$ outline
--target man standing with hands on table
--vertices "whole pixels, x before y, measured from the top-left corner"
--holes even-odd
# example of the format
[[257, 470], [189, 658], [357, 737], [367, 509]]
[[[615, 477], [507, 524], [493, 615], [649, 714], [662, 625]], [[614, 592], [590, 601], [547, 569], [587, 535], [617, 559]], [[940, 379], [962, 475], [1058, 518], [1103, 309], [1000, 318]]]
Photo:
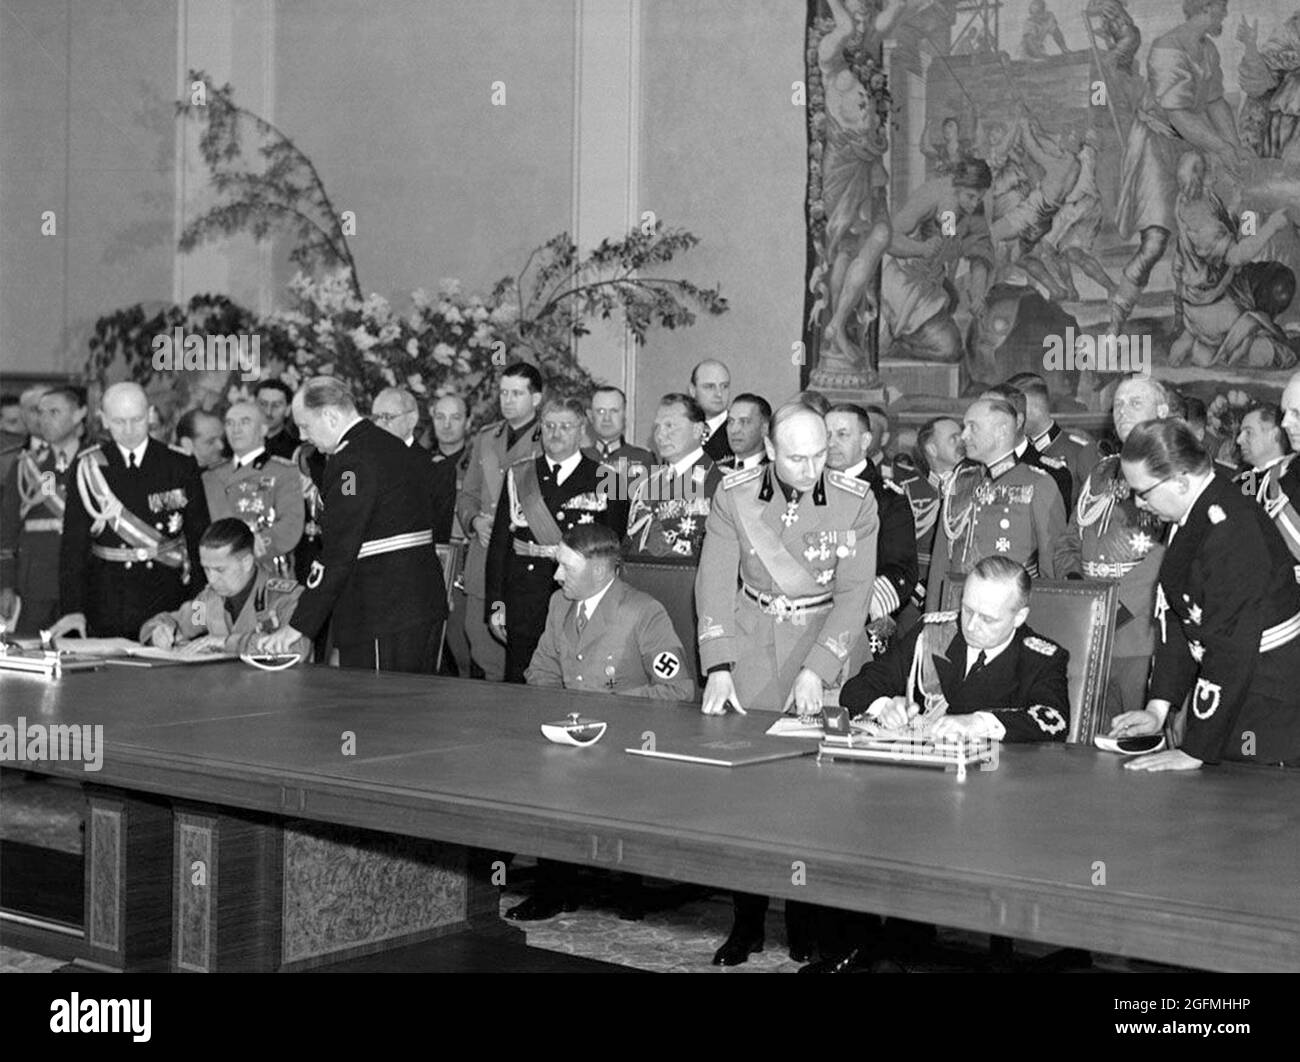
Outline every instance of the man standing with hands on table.
[[1212, 459], [1183, 420], [1169, 418], [1141, 423], [1127, 437], [1121, 456], [1123, 474], [1140, 506], [1174, 525], [1159, 572], [1155, 608], [1158, 639], [1146, 708], [1116, 717], [1110, 735], [1119, 738], [1159, 734], [1170, 711], [1189, 697], [1186, 732], [1180, 747], [1129, 759], [1124, 766], [1134, 770], [1192, 770], [1221, 760], [1300, 767], [1300, 712], [1296, 690], [1300, 667], [1300, 588], [1294, 580], [1291, 552], [1266, 511], [1227, 477], [1216, 474]]
[[316, 377], [306, 382], [293, 399], [293, 416], [306, 440], [328, 455], [323, 482], [322, 553], [305, 576], [306, 589], [299, 601], [292, 623], [262, 638], [262, 651], [285, 654], [304, 636], [313, 640], [332, 615], [340, 668], [431, 673], [447, 607], [445, 587], [433, 544], [432, 467], [424, 450], [409, 448], [387, 431], [360, 416], [347, 385], [333, 377]]
[[[709, 516], [696, 583], [701, 664], [708, 676], [702, 706], [704, 714], [723, 714], [728, 704], [743, 713], [752, 708], [776, 712], [792, 709], [805, 716], [822, 709], [825, 687], [835, 685], [842, 673], [852, 674], [866, 654], [865, 622], [875, 576], [879, 513], [867, 482], [825, 469], [829, 442], [824, 418], [802, 403], [791, 403], [775, 412], [765, 446], [772, 463], [733, 473], [724, 479]], [[716, 965], [738, 965], [763, 947], [767, 897], [736, 895], [735, 921], [730, 936], [713, 958]], [[797, 962], [812, 957], [808, 906], [791, 903], [786, 906], [791, 955]]]

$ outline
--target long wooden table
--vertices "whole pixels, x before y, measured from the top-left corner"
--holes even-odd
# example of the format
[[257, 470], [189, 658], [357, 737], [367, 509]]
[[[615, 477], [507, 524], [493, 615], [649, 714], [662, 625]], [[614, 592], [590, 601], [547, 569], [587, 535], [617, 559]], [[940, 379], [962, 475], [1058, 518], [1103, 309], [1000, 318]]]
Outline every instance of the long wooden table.
[[[0, 722], [104, 724], [106, 749], [101, 772], [55, 762], [18, 765], [90, 784], [102, 798], [160, 802], [140, 816], [135, 859], [153, 860], [170, 824], [175, 846], [166, 852], [182, 892], [205, 828], [228, 814], [244, 826], [224, 825], [229, 866], [267, 867], [254, 853], [268, 841], [258, 824], [323, 823], [479, 849], [517, 852], [1183, 965], [1222, 970], [1300, 970], [1300, 772], [1227, 765], [1178, 775], [1125, 772], [1118, 758], [1085, 748], [1004, 746], [996, 770], [956, 775], [917, 767], [789, 760], [730, 769], [630, 757], [623, 748], [702, 734], [723, 737], [758, 734], [774, 718], [767, 713], [706, 719], [692, 706], [465, 681], [311, 668], [267, 675], [233, 663], [186, 669], [112, 669], [46, 682], [36, 677], [0, 674]], [[585, 750], [549, 744], [537, 727], [576, 709], [610, 723], [603, 741]], [[266, 919], [256, 900], [241, 890], [220, 899], [235, 921]], [[348, 866], [333, 862], [315, 901], [347, 886]], [[494, 917], [483, 899], [469, 921]], [[229, 942], [230, 969], [247, 951]]]

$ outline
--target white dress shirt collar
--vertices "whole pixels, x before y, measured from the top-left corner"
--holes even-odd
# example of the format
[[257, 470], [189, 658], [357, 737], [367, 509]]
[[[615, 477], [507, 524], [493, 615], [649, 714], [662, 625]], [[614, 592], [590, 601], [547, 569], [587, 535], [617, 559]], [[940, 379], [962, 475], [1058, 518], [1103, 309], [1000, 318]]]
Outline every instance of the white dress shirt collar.
[[590, 621], [601, 601], [615, 581], [612, 575], [610, 580], [596, 593], [585, 599], [580, 603], [584, 613], [586, 621]]
[[865, 469], [867, 465], [867, 457], [863, 459], [843, 470], [841, 474], [847, 477], [854, 478], [858, 478]]
[[710, 437], [725, 426], [728, 416], [728, 411], [724, 411], [706, 420], [709, 430]]
[[966, 652], [966, 671], [968, 674], [982, 650], [984, 654], [986, 667], [1009, 646], [1015, 635], [1014, 629], [1012, 635], [995, 647], [983, 650], [967, 645]]
[[550, 466], [559, 465], [555, 472], [555, 480], [558, 486], [564, 482], [582, 460], [582, 452], [578, 451], [562, 461], [557, 462], [547, 456], [546, 460]]
[[252, 464], [265, 450], [265, 446], [260, 446], [241, 456], [236, 456], [232, 459], [235, 470]]
[[1022, 457], [1027, 451], [1029, 445], [1029, 441], [1027, 437], [1022, 437], [1013, 449], [1013, 452], [1017, 458]]
[[143, 459], [149, 440], [147, 439], [137, 447], [132, 450], [127, 449], [118, 444], [117, 447], [123, 459], [123, 463], [129, 468], [131, 464], [130, 457], [131, 453], [135, 455], [135, 467], [142, 467]]
[[761, 463], [765, 455], [764, 449], [761, 449], [743, 458], [738, 458], [735, 467], [737, 471], [754, 467]]

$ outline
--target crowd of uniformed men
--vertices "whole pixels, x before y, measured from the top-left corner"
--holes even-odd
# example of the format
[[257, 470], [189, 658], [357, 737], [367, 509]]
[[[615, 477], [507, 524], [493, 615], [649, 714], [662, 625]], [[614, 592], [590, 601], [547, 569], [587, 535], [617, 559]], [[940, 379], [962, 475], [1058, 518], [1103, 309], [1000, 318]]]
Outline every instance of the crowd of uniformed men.
[[[1054, 421], [1044, 379], [1024, 373], [983, 392], [958, 416], [928, 420], [909, 449], [893, 447], [888, 413], [806, 393], [774, 410], [761, 395], [733, 392], [728, 366], [711, 359], [696, 365], [686, 389], [661, 396], [648, 451], [626, 440], [624, 393], [602, 386], [587, 401], [549, 396], [533, 365], [511, 364], [499, 376], [499, 419], [472, 434], [466, 402], [454, 393], [431, 400], [425, 425], [415, 396], [396, 387], [376, 395], [366, 416], [344, 383], [320, 376], [296, 390], [270, 379], [221, 413], [192, 409], [177, 421], [174, 446], [152, 437], [149, 401], [135, 383], [109, 386], [93, 419], [77, 387], [36, 388], [4, 399], [0, 433], [0, 618], [9, 632], [131, 637], [166, 648], [337, 663], [340, 667], [429, 672], [701, 703], [702, 710], [819, 712], [828, 696], [889, 726], [924, 714], [936, 732], [999, 740], [1065, 740], [1070, 720], [1066, 651], [1027, 625], [1032, 579], [1088, 579], [1117, 583], [1118, 609], [1101, 729], [1119, 737], [1157, 734], [1185, 707], [1182, 744], [1128, 761], [1136, 769], [1178, 771], [1224, 760], [1297, 766], [1300, 751], [1300, 373], [1288, 382], [1279, 405], [1254, 405], [1240, 420], [1240, 469], [1219, 461], [1197, 407], [1150, 376], [1125, 376], [1114, 390], [1112, 451]], [[859, 967], [872, 920], [787, 903], [791, 955], [822, 971]], [[619, 576], [645, 562], [693, 571], [697, 643], [687, 651], [663, 604]], [[713, 961], [734, 966], [762, 947], [765, 898], [737, 895], [735, 926]], [[543, 863], [533, 895], [509, 915], [522, 920], [548, 917], [575, 905], [571, 871]], [[941, 611], [944, 584], [961, 577], [960, 609]]]

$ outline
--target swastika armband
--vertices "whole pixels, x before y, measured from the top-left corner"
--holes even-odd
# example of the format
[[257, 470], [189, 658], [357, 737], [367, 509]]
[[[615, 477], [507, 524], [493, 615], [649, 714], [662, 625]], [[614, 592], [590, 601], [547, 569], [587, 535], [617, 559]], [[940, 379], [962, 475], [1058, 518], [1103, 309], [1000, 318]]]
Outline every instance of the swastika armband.
[[670, 680], [679, 673], [681, 665], [679, 658], [672, 652], [665, 651], [658, 654], [654, 659], [652, 666], [652, 672], [655, 677], [664, 680]]

